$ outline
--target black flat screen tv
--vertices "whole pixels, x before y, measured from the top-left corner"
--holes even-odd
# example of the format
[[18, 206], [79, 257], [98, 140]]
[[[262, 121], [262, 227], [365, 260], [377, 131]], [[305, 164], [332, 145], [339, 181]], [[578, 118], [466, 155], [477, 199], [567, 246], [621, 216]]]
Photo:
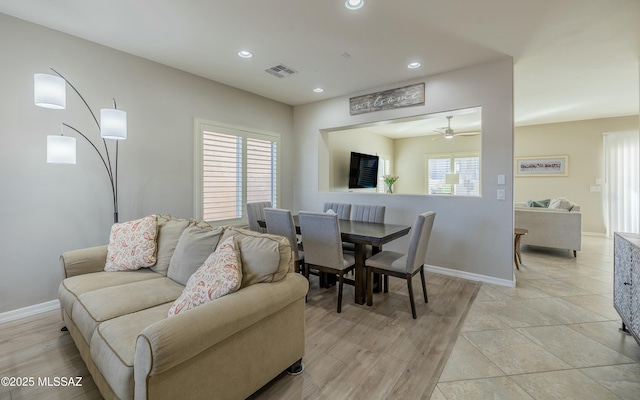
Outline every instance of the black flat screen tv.
[[349, 176], [349, 189], [358, 188], [376, 188], [378, 179], [378, 169], [379, 157], [377, 156], [364, 154], [355, 152], [351, 152]]

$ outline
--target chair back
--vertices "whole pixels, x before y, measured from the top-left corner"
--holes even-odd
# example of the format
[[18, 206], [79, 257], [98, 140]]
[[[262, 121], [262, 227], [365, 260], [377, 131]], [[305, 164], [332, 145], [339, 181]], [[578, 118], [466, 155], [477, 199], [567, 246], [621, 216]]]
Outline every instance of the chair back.
[[258, 223], [258, 220], [264, 220], [264, 208], [268, 208], [272, 207], [272, 203], [269, 201], [264, 202], [259, 202], [247, 203], [246, 207], [247, 211], [247, 216], [250, 230], [265, 233], [266, 229], [262, 228]]
[[310, 264], [337, 269], [341, 269], [343, 265], [343, 256], [341, 236], [337, 215], [314, 212], [308, 212], [300, 211], [298, 216], [304, 247], [304, 251], [305, 263]]
[[264, 208], [264, 215], [268, 233], [283, 236], [287, 238], [293, 251], [296, 262], [300, 259], [297, 242], [296, 232], [294, 222], [291, 211], [287, 210], [272, 208]]
[[339, 219], [346, 219], [346, 220], [350, 219], [351, 209], [351, 204], [335, 203], [324, 203], [323, 212], [327, 212], [330, 209], [334, 211], [338, 216]]
[[353, 208], [351, 216], [351, 220], [356, 221], [369, 222], [380, 223], [384, 223], [385, 213], [386, 206], [364, 205], [355, 204]]
[[419, 215], [412, 229], [412, 231], [409, 248], [407, 255], [407, 263], [406, 267], [408, 273], [412, 273], [422, 266], [424, 263], [429, 240], [435, 217], [435, 212], [431, 211]]

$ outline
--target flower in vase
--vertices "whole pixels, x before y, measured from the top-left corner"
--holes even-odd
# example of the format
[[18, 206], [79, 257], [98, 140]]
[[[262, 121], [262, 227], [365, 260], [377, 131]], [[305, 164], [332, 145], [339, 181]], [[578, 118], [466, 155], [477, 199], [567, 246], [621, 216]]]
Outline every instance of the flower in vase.
[[400, 178], [398, 176], [390, 175], [384, 175], [383, 178], [384, 181], [386, 186], [386, 192], [389, 193], [393, 193], [393, 187], [392, 189], [393, 184]]

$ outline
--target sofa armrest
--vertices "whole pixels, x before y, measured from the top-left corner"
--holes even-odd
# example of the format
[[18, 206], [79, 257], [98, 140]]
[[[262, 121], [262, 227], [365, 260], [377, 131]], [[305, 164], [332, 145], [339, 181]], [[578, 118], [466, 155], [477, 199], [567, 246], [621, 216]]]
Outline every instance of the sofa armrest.
[[194, 357], [240, 331], [252, 325], [296, 301], [304, 298], [308, 290], [308, 282], [301, 274], [289, 273], [281, 281], [270, 283], [258, 283], [181, 314], [157, 322], [145, 328], [138, 337], [135, 352], [135, 380], [145, 380], [147, 376], [161, 373]]
[[60, 257], [60, 263], [63, 269], [65, 278], [95, 272], [103, 271], [105, 265], [107, 254], [107, 245], [100, 246], [64, 252]]

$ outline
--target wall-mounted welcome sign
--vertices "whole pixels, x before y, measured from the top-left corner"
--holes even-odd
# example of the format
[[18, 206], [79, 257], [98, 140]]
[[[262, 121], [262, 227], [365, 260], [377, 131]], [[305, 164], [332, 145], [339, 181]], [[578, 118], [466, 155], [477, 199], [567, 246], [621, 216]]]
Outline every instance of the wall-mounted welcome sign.
[[371, 112], [412, 106], [419, 105], [424, 105], [425, 101], [425, 82], [403, 87], [350, 98], [350, 114], [354, 115]]

